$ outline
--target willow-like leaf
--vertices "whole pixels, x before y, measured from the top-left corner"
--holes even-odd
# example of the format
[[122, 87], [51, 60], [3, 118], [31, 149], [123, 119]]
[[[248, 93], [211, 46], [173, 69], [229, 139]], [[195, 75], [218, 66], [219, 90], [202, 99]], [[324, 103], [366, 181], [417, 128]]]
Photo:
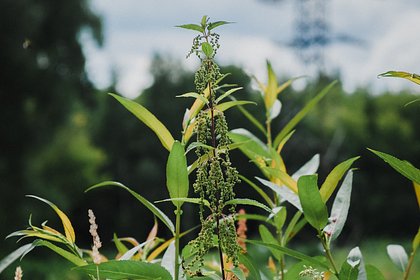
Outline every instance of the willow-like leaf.
[[317, 95], [306, 104], [305, 107], [300, 110], [287, 124], [279, 133], [275, 138], [274, 142], [274, 147], [277, 147], [283, 138], [287, 136], [302, 119], [316, 106], [319, 102], [334, 86], [337, 82], [338, 81], [334, 81], [327, 86]]
[[73, 244], [75, 243], [75, 233], [72, 225], [69, 218], [68, 218], [66, 214], [62, 211], [53, 203], [45, 199], [32, 195], [27, 195], [27, 197], [29, 197], [34, 198], [43, 202], [49, 205], [57, 214], [61, 220], [65, 233], [65, 235], [68, 241]]
[[108, 93], [113, 97], [125, 107], [129, 111], [134, 115], [154, 132], [157, 136], [161, 142], [164, 147], [170, 152], [172, 145], [174, 141], [173, 137], [167, 128], [148, 110], [143, 106], [133, 101], [115, 94]]
[[420, 85], [420, 75], [412, 73], [410, 73], [402, 71], [389, 71], [378, 75], [378, 77], [394, 77], [406, 79], [410, 81]]
[[101, 183], [100, 183], [93, 186], [87, 189], [85, 192], [91, 191], [91, 190], [103, 187], [109, 186], [121, 188], [126, 190], [147, 208], [158, 218], [170, 229], [173, 234], [175, 230], [172, 221], [158, 208], [152, 203], [142, 196], [124, 185], [118, 182], [110, 181], [106, 181]]

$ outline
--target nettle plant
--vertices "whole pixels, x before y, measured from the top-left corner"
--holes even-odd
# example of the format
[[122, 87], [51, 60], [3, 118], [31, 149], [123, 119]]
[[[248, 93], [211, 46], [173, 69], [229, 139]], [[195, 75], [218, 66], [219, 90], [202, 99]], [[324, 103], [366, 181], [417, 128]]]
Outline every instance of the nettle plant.
[[[268, 80], [266, 85], [257, 80], [263, 98], [266, 115], [265, 123], [261, 123], [248, 112], [243, 106], [253, 102], [233, 99], [232, 94], [243, 88], [222, 83], [227, 74], [222, 74], [214, 58], [219, 48], [219, 36], [214, 30], [218, 27], [230, 23], [225, 21], [210, 22], [208, 17], [204, 16], [199, 24], [186, 24], [178, 27], [198, 32], [187, 56], [196, 55], [201, 64], [195, 75], [195, 91], [177, 96], [195, 99], [193, 103], [185, 112], [180, 140], [176, 140], [163, 123], [142, 105], [118, 95], [109, 94], [155, 133], [164, 148], [169, 152], [166, 169], [167, 186], [169, 197], [158, 202], [173, 203], [175, 217], [174, 221], [152, 202], [120, 182], [106, 181], [90, 187], [87, 191], [105, 187], [121, 188], [128, 192], [157, 217], [146, 241], [140, 242], [133, 238], [122, 238], [115, 235], [113, 241], [117, 250], [116, 257], [109, 258], [100, 253], [101, 243], [93, 210], [88, 211], [93, 246], [89, 249], [81, 249], [76, 244], [76, 235], [69, 217], [50, 201], [33, 195], [27, 196], [45, 202], [56, 212], [63, 224], [64, 233], [50, 227], [44, 222], [39, 227], [33, 225], [30, 217], [29, 228], [12, 233], [7, 237], [35, 238], [35, 240], [22, 246], [0, 261], [0, 273], [14, 261], [24, 256], [37, 247], [47, 247], [75, 265], [75, 269], [86, 274], [92, 279], [258, 279], [341, 279], [367, 280], [384, 279], [380, 271], [372, 265], [365, 265], [360, 249], [356, 247], [350, 251], [347, 258], [342, 264], [338, 264], [331, 249], [331, 243], [339, 237], [346, 221], [350, 204], [353, 174], [352, 165], [359, 157], [351, 158], [337, 165], [319, 187], [316, 172], [320, 161], [319, 155], [315, 155], [295, 173], [290, 175], [282, 155], [283, 146], [291, 139], [295, 127], [334, 86], [335, 82], [327, 86], [310, 101], [274, 136], [270, 123], [281, 113], [281, 103], [277, 96], [292, 83], [293, 79], [279, 85], [271, 64], [267, 62]], [[323, 254], [319, 256], [310, 256], [287, 247], [289, 243], [307, 223], [313, 228], [323, 248]], [[387, 249], [391, 258], [404, 273], [404, 280], [408, 277], [420, 239], [420, 230], [414, 239], [410, 258], [401, 245], [390, 245]], [[263, 177], [255, 177], [258, 182], [238, 173], [228, 154], [234, 149], [240, 149], [260, 170]], [[420, 171], [408, 163], [383, 153], [371, 150], [413, 182], [420, 203]], [[236, 107], [261, 132], [262, 140], [243, 128], [229, 131], [224, 111]], [[200, 226], [181, 232], [182, 207], [184, 203], [199, 204]], [[268, 260], [268, 270], [257, 266], [255, 260], [247, 252], [247, 243], [268, 248], [272, 255]], [[234, 187], [241, 181], [249, 185], [261, 196], [263, 203], [253, 199], [235, 198]], [[246, 236], [246, 219], [253, 219], [261, 222], [259, 229], [261, 240], [249, 240]], [[265, 210], [266, 215], [235, 212], [238, 204], [255, 206]], [[165, 240], [156, 237], [158, 220], [170, 230], [172, 237]], [[201, 231], [184, 248], [180, 248], [180, 238], [199, 227]], [[189, 177], [193, 172], [196, 179], [192, 184], [195, 197], [189, 197]], [[188, 165], [186, 154], [194, 149], [196, 154], [196, 160]], [[326, 203], [338, 187], [330, 212], [326, 207]], [[16, 273], [16, 279], [21, 279], [22, 272], [19, 266]], [[290, 266], [286, 257], [299, 260]], [[285, 208], [288, 203], [294, 208]]]

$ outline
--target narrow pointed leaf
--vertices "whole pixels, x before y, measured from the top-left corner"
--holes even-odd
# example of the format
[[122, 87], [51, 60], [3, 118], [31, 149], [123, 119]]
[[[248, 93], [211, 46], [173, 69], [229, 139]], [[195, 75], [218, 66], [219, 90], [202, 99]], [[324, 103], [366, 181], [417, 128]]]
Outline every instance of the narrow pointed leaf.
[[240, 177], [241, 181], [243, 181], [245, 182], [250, 186], [256, 191], [260, 194], [260, 195], [267, 203], [270, 207], [274, 207], [274, 203], [266, 193], [259, 187], [251, 181], [245, 177], [241, 175], [239, 175], [239, 179]]
[[285, 172], [279, 169], [269, 168], [263, 168], [263, 170], [267, 172], [272, 178], [277, 179], [283, 184], [295, 193], [299, 192], [298, 191], [297, 182], [289, 175]]
[[249, 269], [249, 272], [248, 279], [258, 280], [262, 280], [260, 274], [260, 272], [257, 266], [255, 266], [255, 261], [251, 259], [249, 255], [247, 254], [241, 254], [237, 257], [239, 258], [239, 262]]
[[31, 243], [30, 244], [26, 244], [20, 247], [8, 255], [0, 261], [0, 274], [10, 265], [15, 261], [20, 258], [21, 258], [22, 255], [28, 252], [28, 250], [31, 250], [36, 247]]
[[156, 134], [159, 139], [164, 147], [170, 152], [172, 145], [174, 141], [173, 137], [167, 128], [148, 110], [140, 104], [128, 99], [115, 94], [108, 93], [113, 97], [125, 107], [129, 111], [133, 114]]
[[118, 182], [110, 181], [106, 181], [101, 183], [100, 183], [93, 186], [87, 189], [85, 192], [87, 192], [97, 188], [109, 186], [121, 188], [126, 190], [147, 208], [158, 218], [170, 229], [173, 234], [174, 234], [174, 226], [171, 220], [158, 208], [152, 203], [142, 196], [124, 185]]
[[113, 241], [115, 245], [115, 246], [117, 249], [119, 254], [121, 254], [121, 255], [125, 253], [129, 250], [121, 241], [118, 237], [116, 233], [114, 233], [113, 237]]
[[209, 31], [217, 27], [224, 25], [233, 23], [234, 22], [222, 21], [215, 21], [217, 22], [213, 22], [208, 25], [208, 29]]
[[74, 243], [75, 241], [75, 233], [72, 225], [69, 219], [65, 213], [59, 209], [56, 205], [49, 201], [45, 199], [32, 195], [27, 195], [27, 197], [29, 197], [34, 198], [43, 202], [49, 205], [57, 214], [61, 220], [62, 222], [66, 237], [70, 243]]
[[[166, 171], [167, 181], [167, 187], [171, 198], [184, 198], [188, 197], [189, 185], [187, 162], [183, 145], [179, 142], [175, 141], [173, 145], [168, 158]], [[181, 201], [173, 201], [173, 203], [178, 209], [184, 203]]]
[[298, 193], [300, 201], [302, 205], [303, 212], [306, 220], [318, 231], [324, 228], [328, 221], [328, 214], [326, 206], [322, 200], [317, 184], [317, 175], [306, 175], [301, 177], [298, 181]]
[[[259, 226], [259, 231], [262, 242], [269, 244], [280, 245], [277, 240], [267, 228], [266, 226], [262, 225]], [[283, 254], [283, 253], [273, 248], [269, 247], [268, 249], [269, 249], [274, 257], [279, 261], [281, 261]]]
[[272, 211], [270, 208], [263, 204], [257, 201], [252, 199], [242, 198], [235, 198], [237, 199], [233, 199], [226, 202], [225, 205], [237, 205], [235, 204], [244, 205], [248, 205], [257, 207], [262, 209], [270, 213], [272, 213]]
[[413, 185], [417, 200], [419, 208], [420, 208], [420, 183], [417, 183], [413, 181]]
[[339, 164], [330, 172], [322, 185], [320, 189], [321, 196], [324, 202], [328, 201], [328, 200], [336, 188], [338, 184], [338, 183], [347, 171], [357, 159], [361, 158], [358, 156], [359, 157], [354, 157], [347, 160]]
[[131, 279], [137, 279], [150, 280], [154, 279], [167, 280], [173, 280], [170, 274], [168, 271], [158, 264], [149, 263], [138, 261], [133, 261], [129, 260], [123, 261], [117, 261], [113, 260], [99, 264], [100, 265], [91, 264], [75, 268], [75, 270], [83, 272], [90, 275], [97, 275], [97, 270], [99, 270], [99, 275], [104, 278], [109, 278], [114, 280]]
[[284, 247], [278, 245], [265, 243], [260, 241], [248, 239], [247, 238], [246, 242], [251, 244], [263, 246], [265, 247], [274, 249], [287, 255], [300, 260], [307, 261], [313, 264], [318, 265], [324, 268], [329, 269], [328, 265], [323, 262], [322, 262], [315, 258], [306, 255], [298, 251]]
[[152, 240], [148, 240], [144, 242], [136, 246], [135, 246], [126, 252], [120, 257], [117, 259], [121, 261], [124, 260], [129, 260], [141, 249], [146, 245], [151, 242], [152, 242]]
[[43, 246], [48, 248], [74, 264], [78, 266], [82, 266], [87, 264], [85, 260], [68, 251], [65, 250], [53, 244], [48, 241], [42, 240], [37, 240], [32, 243], [36, 246]]
[[236, 87], [238, 88], [233, 88], [229, 90], [223, 94], [218, 97], [215, 101], [216, 105], [217, 104], [222, 100], [235, 92], [240, 90], [244, 88], [242, 87]]
[[155, 203], [168, 202], [177, 202], [177, 201], [181, 202], [185, 202], [195, 204], [199, 204], [203, 203], [204, 205], [205, 206], [210, 207], [210, 205], [209, 201], [205, 199], [201, 200], [200, 198], [168, 198], [170, 199], [165, 199], [157, 201], [155, 201]]
[[401, 174], [412, 181], [416, 182], [416, 183], [420, 184], [420, 170], [415, 167], [410, 163], [408, 161], [404, 161], [397, 158], [391, 155], [381, 152], [370, 149], [368, 149], [386, 162], [394, 169]]
[[190, 92], [180, 95], [175, 96], [178, 97], [191, 97], [201, 100], [203, 103], [208, 104], [209, 102], [205, 96], [204, 98], [204, 95], [196, 93], [197, 92]]
[[241, 105], [251, 104], [256, 105], [256, 103], [251, 101], [241, 100], [238, 100], [234, 101], [228, 101], [217, 105], [216, 107], [219, 111], [223, 112], [231, 108], [236, 106]]
[[347, 174], [337, 194], [332, 207], [331, 214], [329, 220], [329, 224], [324, 228], [324, 232], [328, 233], [330, 236], [330, 241], [335, 240], [340, 234], [342, 230], [347, 219], [349, 209], [350, 205], [351, 194], [352, 188], [353, 172], [350, 170]]
[[297, 181], [301, 176], [306, 175], [311, 175], [316, 173], [319, 167], [320, 159], [320, 158], [319, 154], [316, 154], [307, 162], [296, 171], [291, 177], [295, 180]]
[[204, 33], [204, 29], [199, 25], [195, 24], [186, 24], [182, 25], [175, 26], [177, 27], [185, 29], [193, 30], [197, 31], [201, 33]]
[[265, 135], [267, 134], [266, 130], [262, 124], [247, 110], [243, 107], [243, 106], [239, 105], [237, 106], [241, 113], [257, 128]]
[[392, 261], [400, 271], [405, 272], [408, 262], [408, 256], [405, 250], [401, 245], [393, 244], [387, 246], [387, 251], [388, 255]]
[[267, 180], [257, 177], [255, 178], [258, 180], [264, 185], [268, 187], [272, 190], [278, 195], [290, 203], [294, 206], [300, 211], [302, 212], [302, 206], [299, 199], [298, 195], [294, 192], [292, 191], [288, 188], [284, 186], [280, 186], [273, 183]]
[[[296, 229], [297, 226], [300, 218], [301, 218], [302, 214], [302, 212], [301, 211], [297, 211], [292, 218], [288, 224], [288, 225], [284, 233], [283, 240], [283, 244], [287, 244], [293, 236], [295, 236], [297, 232]], [[306, 224], [306, 220], [302, 219], [301, 221], [305, 221], [305, 225]]]
[[415, 83], [420, 85], [420, 75], [415, 74], [413, 73], [409, 73], [401, 71], [389, 71], [378, 75], [378, 77], [392, 77], [403, 78], [411, 81]]
[[275, 148], [280, 143], [282, 139], [288, 135], [290, 131], [292, 131], [297, 124], [309, 113], [326, 94], [333, 88], [336, 83], [336, 81], [334, 81], [327, 86], [317, 95], [306, 104], [304, 108], [299, 111], [287, 124], [279, 133], [275, 138], [274, 143], [273, 141]]

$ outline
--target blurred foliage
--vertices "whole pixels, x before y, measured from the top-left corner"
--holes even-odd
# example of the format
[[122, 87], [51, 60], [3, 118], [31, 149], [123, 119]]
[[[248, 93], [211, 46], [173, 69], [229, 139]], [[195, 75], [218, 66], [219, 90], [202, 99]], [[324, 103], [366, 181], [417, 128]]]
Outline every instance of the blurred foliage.
[[[102, 152], [92, 146], [88, 125], [95, 100], [95, 91], [87, 76], [85, 69], [85, 60], [80, 41], [81, 35], [90, 33], [98, 44], [102, 44], [101, 21], [89, 8], [89, 0], [66, 1], [62, 0], [17, 1], [11, 0], [0, 1], [0, 96], [1, 100], [0, 105], [0, 209], [1, 239], [28, 218], [24, 194], [30, 193], [48, 193], [48, 196], [59, 196], [61, 201], [69, 208], [76, 208], [76, 201], [85, 185], [98, 176], [97, 169], [104, 160]], [[37, 211], [30, 210], [36, 215]]]

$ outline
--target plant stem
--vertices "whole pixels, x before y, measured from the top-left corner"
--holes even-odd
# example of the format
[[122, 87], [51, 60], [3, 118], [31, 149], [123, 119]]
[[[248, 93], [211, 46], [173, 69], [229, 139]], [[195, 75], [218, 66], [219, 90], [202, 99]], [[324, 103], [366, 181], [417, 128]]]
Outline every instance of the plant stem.
[[331, 263], [334, 275], [335, 274], [338, 278], [339, 271], [340, 270], [338, 270], [332, 255], [331, 252], [330, 248], [322, 234], [322, 232], [319, 232], [318, 235], [321, 240], [322, 245], [325, 251], [326, 256], [330, 263]]
[[175, 209], [176, 219], [175, 238], [175, 262], [174, 279], [177, 280], [178, 280], [179, 276], [179, 265], [180, 267], [179, 260], [179, 249], [180, 229], [180, 223], [182, 212], [178, 206], [176, 210]]
[[221, 246], [220, 230], [220, 226], [219, 217], [215, 217], [217, 218], [216, 222], [217, 228], [218, 243], [218, 247], [220, 262], [221, 271], [222, 279], [225, 280], [225, 272], [224, 267], [223, 254]]
[[413, 263], [415, 255], [416, 255], [416, 251], [413, 251], [410, 255], [410, 256], [406, 269], [405, 268], [403, 280], [407, 280]]

